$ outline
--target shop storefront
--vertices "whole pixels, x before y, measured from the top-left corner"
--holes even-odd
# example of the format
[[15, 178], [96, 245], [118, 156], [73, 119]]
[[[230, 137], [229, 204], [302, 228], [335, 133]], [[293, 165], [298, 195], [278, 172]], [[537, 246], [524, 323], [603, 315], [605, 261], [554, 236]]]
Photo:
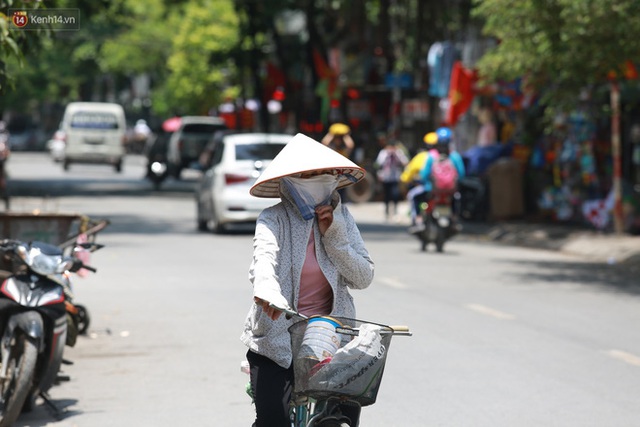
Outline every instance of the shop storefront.
[[[522, 106], [520, 91], [511, 92], [513, 96], [504, 97], [504, 91], [499, 91], [484, 105], [490, 105], [495, 120], [497, 143], [508, 148], [506, 157], [518, 160], [522, 168], [523, 217], [532, 220], [584, 225], [601, 230], [611, 230], [613, 226], [612, 214], [614, 203], [614, 195], [612, 191], [613, 164], [611, 144], [611, 117], [601, 112], [606, 109], [606, 98], [600, 102], [592, 100], [583, 101], [576, 111], [556, 118], [551, 129], [543, 126], [543, 109], [535, 102]], [[622, 117], [622, 160], [623, 168], [622, 185], [623, 191], [622, 198], [625, 233], [640, 234], [640, 108], [627, 107]]]

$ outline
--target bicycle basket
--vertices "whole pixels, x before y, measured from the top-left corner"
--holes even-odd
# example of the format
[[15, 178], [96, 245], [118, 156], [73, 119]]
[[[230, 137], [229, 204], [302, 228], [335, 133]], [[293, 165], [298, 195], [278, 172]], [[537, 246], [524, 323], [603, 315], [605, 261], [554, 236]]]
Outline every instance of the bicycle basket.
[[343, 397], [358, 402], [362, 407], [375, 403], [381, 381], [393, 331], [389, 326], [340, 317], [331, 317], [340, 324], [335, 331], [340, 340], [339, 347], [332, 356], [320, 360], [316, 357], [309, 357], [309, 352], [303, 348], [303, 342], [309, 321], [305, 320], [293, 324], [289, 329], [292, 344], [294, 375], [294, 394], [307, 396], [316, 399], [323, 399], [334, 396]]

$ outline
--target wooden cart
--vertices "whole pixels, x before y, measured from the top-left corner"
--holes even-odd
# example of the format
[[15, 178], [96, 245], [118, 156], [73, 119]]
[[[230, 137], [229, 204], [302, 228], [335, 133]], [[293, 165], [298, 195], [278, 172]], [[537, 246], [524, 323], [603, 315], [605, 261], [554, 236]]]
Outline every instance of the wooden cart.
[[0, 213], [0, 238], [21, 240], [26, 242], [35, 241], [40, 241], [66, 248], [73, 245], [79, 235], [84, 233], [91, 239], [95, 239], [96, 234], [109, 224], [109, 220], [95, 220], [84, 215], [69, 213]]

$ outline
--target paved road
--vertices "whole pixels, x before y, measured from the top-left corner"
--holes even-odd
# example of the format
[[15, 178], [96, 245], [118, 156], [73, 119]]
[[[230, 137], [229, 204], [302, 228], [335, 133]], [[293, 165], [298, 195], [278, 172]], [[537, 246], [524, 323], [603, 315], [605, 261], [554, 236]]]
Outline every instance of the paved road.
[[[400, 225], [382, 223], [361, 207], [352, 208], [376, 265], [376, 278], [369, 290], [354, 292], [360, 318], [411, 326], [414, 337], [394, 339], [377, 404], [363, 410], [361, 426], [475, 426], [636, 426], [640, 417], [640, 332], [640, 301], [637, 280], [574, 256], [463, 239], [451, 241], [445, 254], [423, 253]], [[198, 175], [180, 183], [171, 183], [167, 192], [153, 192], [143, 179], [141, 158], [130, 158], [120, 176], [107, 167], [74, 165], [67, 175], [41, 155], [17, 153], [10, 161], [14, 188], [32, 196], [16, 198], [14, 208], [71, 211], [109, 218], [113, 223], [99, 238], [107, 247], [92, 257], [99, 273], [76, 281], [77, 299], [90, 309], [93, 319], [89, 334], [67, 353], [76, 364], [65, 369], [73, 380], [51, 390], [52, 399], [66, 410], [64, 418], [56, 422], [42, 405], [17, 423], [20, 427], [184, 426], [249, 426], [253, 410], [243, 389], [246, 380], [238, 369], [245, 350], [238, 338], [252, 292], [246, 276], [251, 252], [251, 233], [241, 231], [219, 236], [196, 232], [192, 187]]]

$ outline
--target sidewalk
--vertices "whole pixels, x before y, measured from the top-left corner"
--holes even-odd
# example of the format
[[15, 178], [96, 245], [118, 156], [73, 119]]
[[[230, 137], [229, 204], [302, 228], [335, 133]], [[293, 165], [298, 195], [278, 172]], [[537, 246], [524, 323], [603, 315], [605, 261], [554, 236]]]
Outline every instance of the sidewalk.
[[[544, 223], [533, 223], [522, 221], [498, 221], [494, 222], [464, 222], [462, 232], [454, 238], [469, 240], [490, 241], [513, 245], [558, 251], [578, 255], [597, 263], [621, 264], [628, 265], [640, 273], [640, 236], [606, 234], [589, 228], [571, 225]], [[404, 201], [399, 204], [399, 219], [386, 223], [384, 216], [384, 206], [382, 202], [374, 202], [359, 204], [350, 203], [348, 206], [356, 221], [365, 223], [386, 224], [401, 227], [409, 226], [410, 222], [408, 204]]]

